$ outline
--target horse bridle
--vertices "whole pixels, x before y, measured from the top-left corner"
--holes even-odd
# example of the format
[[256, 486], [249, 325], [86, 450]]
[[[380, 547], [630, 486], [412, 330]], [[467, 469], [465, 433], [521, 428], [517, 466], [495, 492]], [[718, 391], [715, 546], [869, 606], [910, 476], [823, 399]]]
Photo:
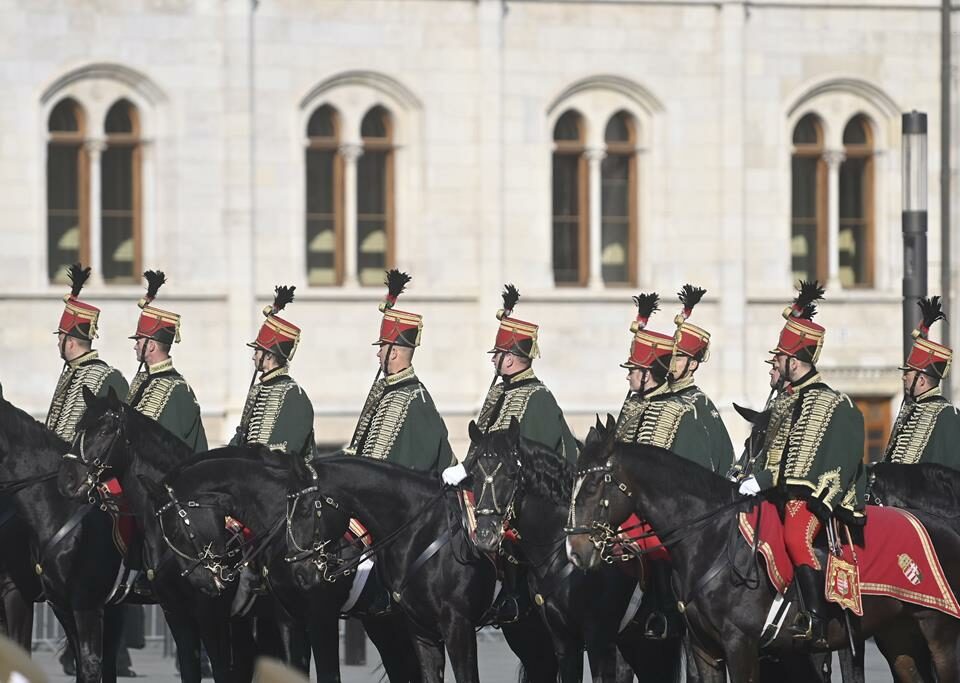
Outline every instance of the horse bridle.
[[[503, 533], [516, 516], [515, 508], [519, 497], [522, 493], [523, 471], [522, 461], [518, 456], [518, 448], [515, 446], [504, 458], [485, 452], [478, 454], [474, 462], [482, 477], [481, 491], [475, 502], [475, 514], [478, 519], [482, 517], [501, 517], [500, 532], [500, 544], [502, 549]], [[496, 477], [503, 467], [504, 461], [509, 458], [516, 458], [518, 469], [514, 487], [506, 503], [502, 508], [499, 504], [496, 489]], [[483, 462], [484, 458], [497, 459], [495, 467], [488, 471]], [[483, 503], [489, 492], [490, 507], [484, 507]]]
[[[101, 480], [104, 472], [112, 467], [110, 460], [124, 434], [123, 422], [118, 414], [110, 412], [108, 415], [118, 420], [118, 427], [111, 439], [110, 443], [103, 456], [88, 461], [85, 452], [85, 438], [87, 430], [83, 430], [76, 435], [73, 446], [80, 446], [76, 449], [72, 447], [61, 457], [65, 460], [75, 460], [86, 466], [87, 471], [80, 488], [86, 485], [88, 493], [88, 503], [93, 504], [98, 503], [96, 492], [100, 493], [101, 505], [106, 505], [105, 492], [100, 490]], [[73, 453], [75, 449], [79, 453]]]
[[[310, 560], [326, 581], [335, 582], [336, 577], [331, 578], [328, 572], [330, 564], [340, 564], [339, 547], [336, 553], [329, 553], [326, 549], [333, 539], [323, 540], [320, 522], [324, 503], [339, 511], [340, 505], [330, 497], [320, 494], [317, 483], [318, 476], [313, 466], [307, 462], [306, 466], [311, 475], [312, 484], [296, 492], [287, 495], [286, 524], [288, 545], [292, 547], [295, 553], [285, 556], [284, 562], [292, 563]], [[299, 544], [293, 533], [293, 518], [301, 499], [308, 494], [317, 494], [313, 502], [313, 527], [311, 539], [305, 548]]]
[[[606, 562], [612, 562], [615, 557], [611, 551], [614, 541], [621, 531], [615, 530], [609, 520], [610, 510], [610, 497], [607, 493], [607, 486], [611, 485], [614, 492], [629, 499], [633, 496], [632, 491], [621, 481], [614, 476], [612, 463], [608, 459], [604, 464], [587, 468], [578, 472], [572, 493], [568, 520], [569, 526], [564, 529], [567, 535], [587, 534], [590, 541], [601, 555], [601, 559]], [[575, 526], [576, 502], [577, 495], [589, 476], [595, 474], [602, 474], [600, 505], [601, 511], [601, 517], [593, 521], [590, 526]], [[625, 555], [620, 559], [630, 559], [629, 555]]]
[[[156, 514], [162, 537], [168, 548], [176, 555], [191, 564], [179, 574], [184, 578], [200, 567], [210, 572], [215, 586], [222, 592], [226, 584], [236, 580], [239, 575], [240, 565], [246, 560], [242, 557], [238, 562], [231, 561], [242, 553], [244, 540], [242, 532], [232, 532], [233, 536], [227, 543], [227, 547], [238, 541], [238, 546], [219, 555], [212, 551], [213, 540], [201, 547], [193, 528], [188, 509], [218, 509], [218, 506], [191, 501], [181, 502], [170, 485], [164, 484], [165, 489], [170, 500], [158, 509]], [[170, 509], [175, 510], [177, 519], [188, 537], [193, 551], [193, 555], [178, 548], [170, 539], [164, 525], [163, 516]]]

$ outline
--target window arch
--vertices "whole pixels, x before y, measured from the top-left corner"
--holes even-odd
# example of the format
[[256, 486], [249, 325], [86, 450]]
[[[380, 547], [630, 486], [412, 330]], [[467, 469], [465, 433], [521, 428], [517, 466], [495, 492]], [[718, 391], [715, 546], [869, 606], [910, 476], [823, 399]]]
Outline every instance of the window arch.
[[308, 285], [337, 285], [343, 281], [343, 236], [342, 223], [343, 209], [342, 160], [338, 151], [340, 140], [340, 118], [338, 112], [329, 105], [322, 105], [315, 110], [307, 123], [306, 174], [306, 244]]
[[357, 244], [351, 247], [357, 249], [357, 274], [360, 285], [382, 285], [383, 271], [392, 266], [393, 256], [393, 122], [390, 112], [382, 106], [376, 105], [363, 116], [360, 128], [362, 154], [357, 161]]
[[624, 111], [619, 111], [609, 118], [604, 135], [606, 154], [601, 166], [601, 268], [604, 284], [635, 285], [636, 262], [637, 188], [636, 167], [636, 123], [632, 116]]
[[48, 118], [47, 170], [47, 257], [48, 277], [53, 282], [66, 282], [66, 266], [74, 262], [90, 263], [88, 197], [89, 163], [84, 143], [86, 131], [86, 115], [82, 107], [73, 98], [65, 98], [54, 106]]
[[844, 158], [839, 169], [839, 232], [838, 236], [839, 280], [844, 287], [868, 287], [873, 285], [873, 204], [874, 146], [871, 126], [865, 115], [857, 114], [848, 121], [843, 131]]
[[556, 122], [553, 133], [554, 146], [552, 165], [552, 214], [553, 262], [554, 282], [559, 285], [586, 285], [588, 277], [588, 194], [585, 152], [585, 125], [582, 115], [574, 110], [567, 110]]
[[794, 281], [816, 279], [825, 280], [828, 266], [827, 225], [827, 169], [824, 157], [824, 133], [822, 121], [814, 114], [807, 114], [801, 118], [794, 128], [792, 138], [791, 185], [791, 241], [792, 275]]
[[109, 108], [104, 121], [105, 145], [101, 159], [101, 243], [102, 275], [105, 282], [137, 282], [141, 271], [141, 147], [140, 117], [136, 106], [128, 100], [120, 99]]

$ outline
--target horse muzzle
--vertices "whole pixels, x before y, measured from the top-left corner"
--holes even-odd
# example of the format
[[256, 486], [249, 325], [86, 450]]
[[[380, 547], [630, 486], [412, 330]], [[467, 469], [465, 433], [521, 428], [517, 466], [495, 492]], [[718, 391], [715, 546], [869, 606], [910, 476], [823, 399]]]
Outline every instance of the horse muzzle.
[[589, 535], [585, 533], [578, 533], [569, 535], [566, 542], [566, 547], [568, 558], [577, 568], [584, 570], [588, 570], [596, 568], [600, 561], [600, 554]]

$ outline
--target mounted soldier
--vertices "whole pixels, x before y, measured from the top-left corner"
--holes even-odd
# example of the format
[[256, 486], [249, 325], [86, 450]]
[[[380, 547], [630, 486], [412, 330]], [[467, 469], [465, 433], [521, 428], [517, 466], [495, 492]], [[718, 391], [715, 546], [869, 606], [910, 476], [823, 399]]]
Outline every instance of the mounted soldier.
[[775, 400], [763, 449], [766, 456], [765, 468], [742, 481], [739, 489], [742, 494], [753, 495], [761, 491], [770, 491], [772, 500], [778, 503], [783, 521], [786, 550], [794, 566], [803, 609], [793, 629], [796, 638], [808, 640], [817, 647], [825, 645], [825, 618], [824, 577], [820, 574], [821, 566], [813, 550], [813, 540], [834, 514], [849, 523], [862, 524], [865, 520], [855, 498], [855, 488], [860, 478], [864, 438], [863, 416], [849, 397], [825, 384], [816, 368], [822, 348], [825, 328], [811, 320], [816, 312], [816, 302], [822, 299], [824, 289], [816, 282], [801, 282], [799, 294], [783, 314], [787, 321], [781, 333], [776, 348], [771, 351], [783, 388], [780, 400]]
[[78, 298], [83, 286], [90, 275], [90, 268], [81, 268], [79, 264], [69, 266], [68, 276], [72, 284], [71, 293], [64, 297], [65, 306], [57, 329], [59, 354], [64, 363], [48, 412], [46, 426], [67, 442], [73, 442], [76, 426], [86, 409], [82, 389], [86, 386], [94, 395], [102, 397], [112, 388], [119, 397], [126, 397], [128, 389], [127, 382], [119, 371], [101, 360], [97, 351], [91, 347], [96, 336], [100, 310]]
[[135, 334], [128, 338], [136, 340], [134, 348], [140, 365], [130, 387], [127, 403], [139, 412], [155, 420], [191, 447], [195, 453], [207, 451], [207, 442], [198, 403], [191, 387], [184, 378], [174, 367], [170, 352], [172, 345], [180, 342], [180, 315], [151, 305], [159, 289], [166, 282], [163, 271], [145, 271], [144, 276], [148, 282], [147, 294], [137, 302], [141, 312]]
[[395, 309], [396, 301], [412, 277], [393, 268], [386, 273], [387, 295], [379, 307], [383, 315], [378, 340], [372, 344], [378, 347], [379, 368], [374, 383], [369, 392], [349, 446], [345, 452], [395, 463], [421, 472], [438, 473], [455, 461], [448, 439], [447, 429], [429, 393], [414, 371], [412, 361], [415, 350], [420, 344], [423, 324], [421, 315]]
[[257, 338], [246, 345], [254, 350], [253, 357], [254, 371], [240, 423], [230, 444], [235, 446], [254, 443], [262, 444], [273, 450], [309, 458], [314, 455], [313, 423], [314, 419], [313, 407], [306, 393], [289, 374], [289, 365], [298, 347], [301, 332], [300, 328], [277, 315], [285, 306], [293, 301], [295, 287], [276, 286], [274, 303], [265, 307], [262, 312], [266, 318], [259, 331]]
[[[77, 426], [87, 408], [82, 389], [87, 388], [96, 396], [105, 396], [111, 388], [121, 398], [127, 396], [128, 384], [120, 372], [103, 361], [92, 347], [97, 331], [100, 309], [79, 299], [79, 295], [91, 272], [90, 267], [82, 268], [78, 262], [68, 268], [67, 276], [71, 282], [71, 292], [64, 297], [65, 306], [57, 328], [59, 354], [64, 363], [47, 415], [46, 426], [64, 440], [70, 442], [74, 440]], [[58, 659], [67, 675], [75, 675], [75, 656], [68, 642]], [[118, 656], [118, 675], [131, 675], [129, 654], [122, 648]]]
[[695, 383], [694, 376], [700, 365], [709, 359], [710, 333], [704, 329], [688, 322], [694, 308], [706, 293], [705, 289], [686, 284], [677, 295], [683, 307], [681, 313], [676, 315], [674, 321], [677, 327], [669, 375], [670, 392], [694, 403], [694, 419], [702, 425], [707, 433], [710, 448], [709, 457], [712, 470], [719, 474], [726, 474], [732, 466], [734, 459], [734, 451], [729, 434], [714, 403]]
[[960, 439], [960, 417], [957, 410], [942, 394], [940, 382], [948, 376], [952, 359], [952, 351], [947, 347], [932, 341], [928, 337], [929, 329], [934, 322], [945, 318], [939, 296], [919, 300], [918, 305], [922, 312], [922, 320], [913, 333], [914, 343], [905, 363], [900, 369], [903, 373], [904, 399], [885, 451], [884, 461], [903, 464], [934, 463], [960, 468], [960, 455], [957, 450]]
[[668, 379], [675, 348], [675, 337], [646, 329], [650, 316], [659, 309], [659, 295], [655, 293], [644, 293], [633, 298], [638, 310], [636, 320], [629, 326], [633, 335], [628, 360], [620, 365], [628, 371], [627, 378], [629, 389], [616, 423], [616, 439], [621, 442], [649, 444], [667, 449], [708, 469], [715, 470], [710, 458], [710, 445], [708, 431], [698, 419], [694, 397], [672, 392]]

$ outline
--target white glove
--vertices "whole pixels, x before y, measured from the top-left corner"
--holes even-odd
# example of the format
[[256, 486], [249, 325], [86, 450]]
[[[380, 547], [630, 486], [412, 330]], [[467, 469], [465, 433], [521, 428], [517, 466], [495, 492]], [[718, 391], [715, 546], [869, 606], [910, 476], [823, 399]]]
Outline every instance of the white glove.
[[446, 468], [441, 474], [442, 481], [447, 485], [454, 486], [458, 485], [461, 481], [467, 477], [467, 471], [462, 463], [457, 463], [459, 464]]
[[747, 495], [754, 496], [758, 494], [761, 489], [759, 484], [754, 476], [750, 476], [741, 482], [739, 489], [739, 493], [742, 495]]

